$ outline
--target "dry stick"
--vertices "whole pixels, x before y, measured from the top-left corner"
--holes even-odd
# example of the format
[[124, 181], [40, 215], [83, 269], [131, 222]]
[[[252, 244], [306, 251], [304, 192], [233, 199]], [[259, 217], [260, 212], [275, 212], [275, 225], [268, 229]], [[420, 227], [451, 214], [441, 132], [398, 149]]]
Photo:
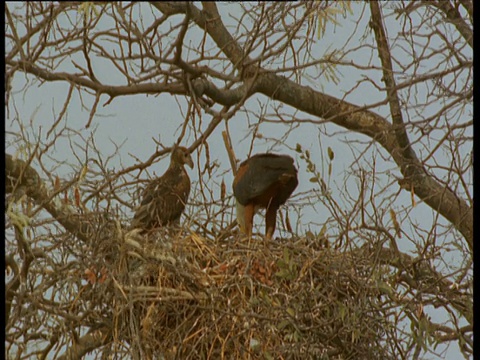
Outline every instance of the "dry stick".
[[236, 159], [231, 143], [230, 138], [227, 132], [226, 130], [222, 131], [222, 135], [229, 159], [234, 176], [235, 176], [237, 172]]
[[[227, 130], [222, 131], [222, 135], [225, 146], [229, 159], [230, 162], [233, 175], [236, 176], [237, 170], [236, 162], [236, 158], [230, 139], [228, 132], [228, 127]], [[233, 222], [228, 225], [224, 232], [224, 234], [229, 234], [232, 229], [237, 225], [237, 221], [234, 220]]]

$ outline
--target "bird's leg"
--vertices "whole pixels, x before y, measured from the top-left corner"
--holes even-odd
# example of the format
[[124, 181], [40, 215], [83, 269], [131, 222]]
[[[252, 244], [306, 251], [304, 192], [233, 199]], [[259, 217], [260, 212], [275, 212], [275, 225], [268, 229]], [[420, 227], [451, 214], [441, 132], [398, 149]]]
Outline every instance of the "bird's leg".
[[245, 231], [249, 238], [251, 238], [252, 234], [253, 226], [253, 219], [255, 211], [255, 205], [253, 204], [249, 204], [245, 206], [244, 218], [245, 224]]
[[266, 211], [266, 239], [269, 240], [272, 238], [275, 230], [276, 224], [276, 215], [278, 208], [274, 207], [268, 207]]

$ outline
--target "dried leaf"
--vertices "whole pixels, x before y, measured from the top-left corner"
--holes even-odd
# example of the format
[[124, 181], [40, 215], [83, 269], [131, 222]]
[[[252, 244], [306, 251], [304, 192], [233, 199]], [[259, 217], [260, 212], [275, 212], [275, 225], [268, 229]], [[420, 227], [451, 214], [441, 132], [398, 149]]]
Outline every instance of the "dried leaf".
[[32, 201], [28, 200], [26, 206], [26, 215], [28, 216], [30, 215], [32, 211], [33, 205]]
[[58, 174], [55, 178], [54, 187], [54, 191], [57, 192], [60, 188], [61, 183], [60, 182], [60, 177], [59, 179]]
[[97, 281], [101, 284], [102, 284], [106, 281], [108, 273], [106, 268], [104, 266], [101, 270], [101, 276], [99, 280]]
[[80, 208], [81, 207], [81, 200], [80, 191], [78, 187], [75, 187], [74, 190], [75, 205]]
[[330, 161], [333, 161], [334, 157], [334, 153], [332, 149], [329, 147], [328, 146], [327, 150]]
[[325, 223], [322, 227], [321, 232], [320, 230], [319, 236], [324, 236], [326, 232], [327, 228]]
[[82, 168], [79, 178], [79, 181], [82, 181], [85, 177], [88, 171], [88, 166], [86, 165], [85, 164]]
[[395, 211], [392, 209], [390, 209], [390, 214], [396, 233], [396, 234], [400, 239], [401, 237], [401, 229], [399, 224], [397, 220]]
[[293, 232], [289, 218], [288, 211], [286, 213], [285, 222], [286, 228], [289, 233], [293, 233]]
[[423, 305], [424, 304], [419, 303], [418, 305], [417, 303], [416, 314], [418, 319], [420, 319], [424, 316]]
[[411, 186], [411, 190], [410, 188], [411, 195], [412, 207], [415, 207], [416, 205], [414, 190], [414, 187], [412, 182]]
[[224, 179], [222, 179], [221, 188], [221, 200], [224, 201], [226, 194], [226, 185], [224, 181]]
[[229, 267], [227, 263], [224, 263], [220, 264], [217, 268], [219, 273], [226, 273], [228, 269], [228, 267]]
[[85, 277], [88, 282], [93, 285], [97, 282], [97, 277], [95, 273], [90, 269], [86, 269], [84, 272]]

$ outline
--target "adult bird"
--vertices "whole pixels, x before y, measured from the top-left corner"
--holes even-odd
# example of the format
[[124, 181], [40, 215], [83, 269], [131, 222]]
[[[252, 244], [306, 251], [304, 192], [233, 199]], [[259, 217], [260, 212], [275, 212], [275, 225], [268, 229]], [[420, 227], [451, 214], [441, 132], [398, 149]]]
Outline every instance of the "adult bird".
[[142, 200], [135, 213], [131, 224], [132, 228], [140, 228], [144, 234], [156, 228], [178, 223], [183, 212], [190, 192], [190, 179], [184, 167], [186, 165], [193, 169], [193, 161], [187, 148], [175, 145], [172, 150], [170, 164], [167, 170], [161, 177], [154, 179], [147, 185], [142, 194]]
[[266, 208], [266, 238], [271, 239], [275, 230], [276, 224], [276, 216], [278, 208], [287, 200], [298, 185], [297, 170], [294, 165], [294, 161], [290, 156], [267, 153], [263, 154], [257, 154], [242, 162], [239, 167], [233, 183], [233, 191], [236, 199], [237, 215], [237, 220], [241, 228], [248, 236], [252, 236], [253, 220], [255, 212], [260, 208]]

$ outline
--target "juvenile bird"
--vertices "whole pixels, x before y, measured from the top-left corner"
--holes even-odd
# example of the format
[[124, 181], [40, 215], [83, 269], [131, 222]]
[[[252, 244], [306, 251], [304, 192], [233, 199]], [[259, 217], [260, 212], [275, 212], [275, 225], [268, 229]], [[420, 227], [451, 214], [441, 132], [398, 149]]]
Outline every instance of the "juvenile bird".
[[147, 185], [142, 194], [142, 200], [134, 215], [133, 219], [131, 223], [132, 228], [137, 228], [142, 229], [142, 233], [148, 232], [156, 228], [171, 224], [178, 223], [183, 212], [190, 192], [190, 179], [184, 167], [186, 165], [193, 169], [193, 161], [187, 148], [175, 145], [172, 150], [170, 164], [167, 170], [161, 177], [154, 179]]

